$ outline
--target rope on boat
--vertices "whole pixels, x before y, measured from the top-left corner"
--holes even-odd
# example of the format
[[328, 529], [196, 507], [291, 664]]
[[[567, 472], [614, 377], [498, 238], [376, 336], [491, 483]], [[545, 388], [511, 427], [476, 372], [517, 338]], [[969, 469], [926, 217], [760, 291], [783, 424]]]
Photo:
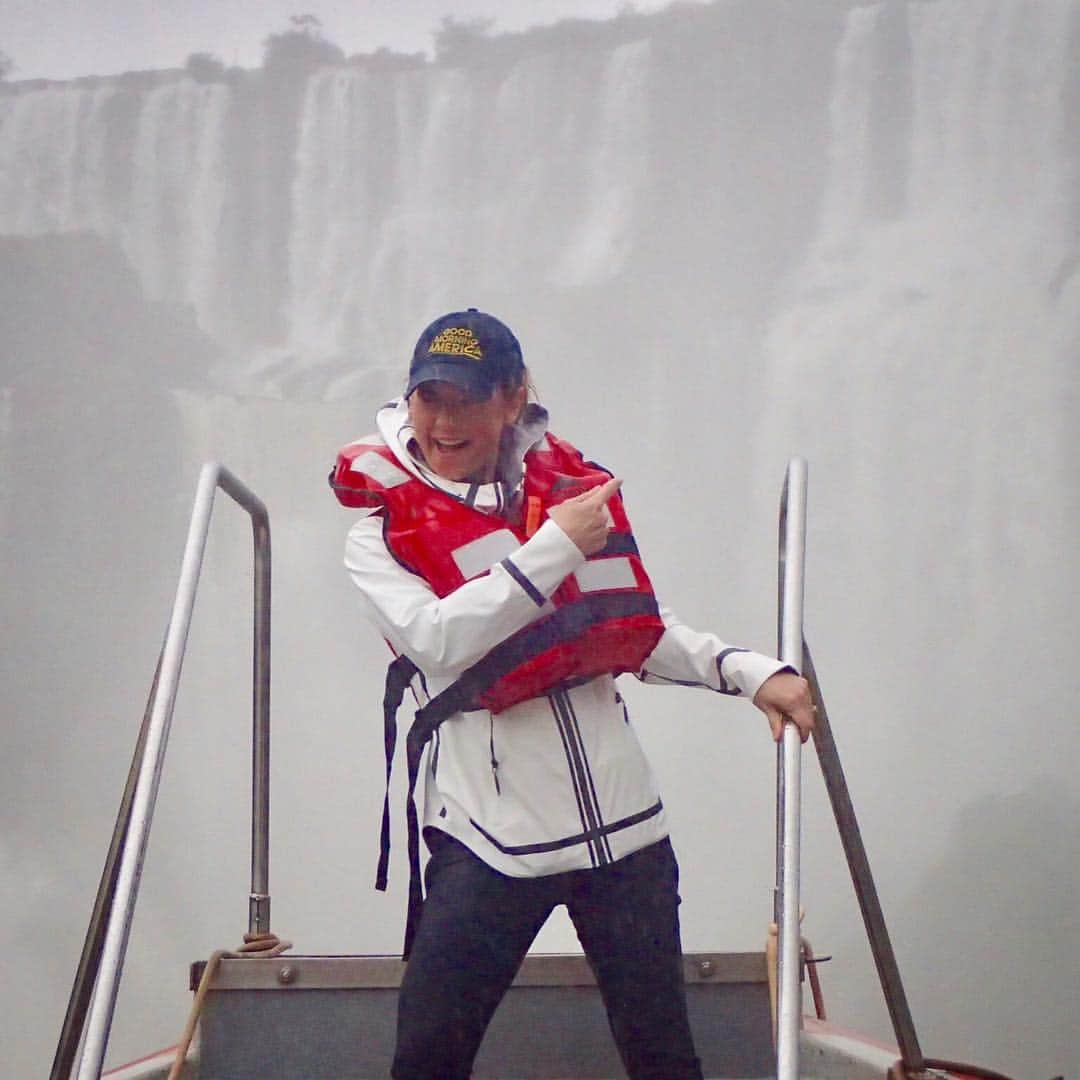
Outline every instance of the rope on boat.
[[[778, 1006], [778, 923], [770, 922], [768, 931], [765, 954], [769, 991], [773, 1041], [774, 1047], [777, 1040]], [[816, 965], [828, 961], [831, 957], [816, 957], [809, 941], [804, 937], [800, 937], [800, 955], [810, 982], [817, 1019], [827, 1020], [824, 998]], [[805, 909], [800, 906], [799, 919], [800, 925], [805, 915]]]
[[803, 958], [812, 993], [817, 1018], [823, 1021], [827, 1020], [826, 1009], [818, 971], [817, 964], [829, 961], [831, 957], [816, 957], [809, 940], [802, 936], [801, 941]]
[[167, 1080], [177, 1080], [181, 1077], [187, 1054], [194, 1036], [205, 998], [222, 959], [227, 958], [252, 958], [271, 959], [280, 955], [293, 946], [291, 942], [283, 941], [271, 932], [257, 934], [245, 934], [243, 944], [234, 950], [218, 950], [212, 953], [208, 960], [194, 998], [187, 1022], [176, 1052]]

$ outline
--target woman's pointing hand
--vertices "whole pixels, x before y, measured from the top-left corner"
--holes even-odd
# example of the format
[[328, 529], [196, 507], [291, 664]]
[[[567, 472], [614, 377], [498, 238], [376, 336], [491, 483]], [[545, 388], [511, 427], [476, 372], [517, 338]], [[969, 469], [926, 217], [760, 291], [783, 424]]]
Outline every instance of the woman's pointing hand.
[[613, 478], [602, 484], [550, 508], [548, 515], [566, 534], [586, 556], [593, 555], [605, 546], [612, 522], [605, 506], [621, 485], [621, 480]]

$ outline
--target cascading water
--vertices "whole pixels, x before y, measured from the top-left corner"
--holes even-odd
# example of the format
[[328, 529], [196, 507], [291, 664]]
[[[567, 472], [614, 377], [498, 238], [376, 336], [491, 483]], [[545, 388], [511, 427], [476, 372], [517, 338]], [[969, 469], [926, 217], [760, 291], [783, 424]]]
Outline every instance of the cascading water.
[[117, 92], [111, 85], [85, 89], [60, 86], [48, 92], [28, 93], [4, 99], [2, 162], [0, 166], [0, 220], [6, 235], [29, 235], [85, 229], [107, 230], [109, 222], [104, 210], [108, 194], [104, 164], [105, 113]]
[[[689, 622], [770, 649], [776, 492], [789, 453], [810, 459], [809, 633], [925, 1049], [1033, 1076], [1080, 1070], [1069, 1013], [1077, 910], [1075, 673], [1076, 379], [1080, 325], [1080, 1], [764, 3], [743, 0], [479, 44], [453, 65], [338, 65], [296, 77], [249, 71], [204, 84], [176, 72], [0, 90], [0, 561], [11, 595], [0, 654], [13, 740], [3, 847], [13, 973], [38, 989], [10, 1014], [33, 1037], [12, 1070], [35, 1071], [56, 1033], [89, 902], [157, 648], [198, 463], [217, 456], [266, 498], [276, 530], [274, 921], [307, 951], [388, 951], [398, 943], [400, 905], [366, 889], [380, 781], [377, 699], [384, 656], [355, 613], [339, 564], [343, 518], [323, 486], [336, 446], [369, 430], [374, 407], [396, 391], [417, 330], [436, 312], [473, 304], [502, 314], [518, 331], [556, 428], [623, 475], [638, 536], [664, 598]], [[229, 520], [215, 526], [140, 911], [143, 942], [135, 941], [111, 1056], [122, 1059], [175, 1039], [184, 963], [234, 938], [244, 894], [244, 687], [248, 537]], [[771, 908], [772, 750], [748, 705], [629, 685], [625, 690], [671, 811], [683, 869], [683, 939], [692, 948], [759, 948]], [[888, 1036], [820, 784], [807, 782], [806, 932], [838, 960], [823, 972], [832, 1013], [850, 1026]], [[573, 946], [557, 924], [540, 946]]]
[[225, 122], [231, 96], [226, 88], [180, 80], [161, 84], [134, 98], [112, 85], [37, 90], [0, 99], [4, 135], [0, 179], [0, 235], [26, 236], [91, 231], [119, 244], [135, 270], [148, 298], [194, 305], [201, 327], [213, 334], [222, 324], [214, 305], [223, 271], [217, 265], [226, 177], [224, 156]]
[[[1076, 146], [1070, 146], [1075, 104], [1068, 95], [1076, 48], [1077, 6], [1063, 3], [995, 7], [913, 5], [898, 18], [897, 9], [881, 6], [853, 11], [839, 51], [831, 117], [833, 135], [820, 226], [801, 267], [791, 280], [792, 301], [773, 322], [767, 343], [776, 380], [807, 385], [789, 422], [802, 440], [821, 441], [832, 470], [843, 470], [863, 502], [859, 531], [876, 557], [899, 557], [897, 538], [877, 516], [875, 490], [902, 493], [941, 526], [919, 540], [920, 562], [942, 590], [963, 588], [969, 611], [991, 610], [999, 597], [1001, 565], [1025, 574], [1031, 610], [1044, 625], [1051, 616], [1038, 581], [1057, 560], [1076, 524], [1076, 499], [1070, 494], [1076, 426], [1063, 409], [1075, 383], [1080, 297]], [[1037, 491], [1049, 488], [1064, 495], [1037, 523], [1028, 516]], [[941, 563], [934, 550], [948, 533], [966, 539]], [[944, 490], [936, 478], [944, 458], [960, 469]], [[839, 398], [829, 375], [840, 369], [852, 380]], [[889, 62], [898, 50], [911, 56], [909, 69], [896, 72]], [[897, 192], [884, 203], [880, 196], [890, 175]], [[881, 102], [908, 101], [902, 112]], [[877, 391], [884, 384], [891, 388], [887, 404]], [[1038, 65], [1017, 59], [1038, 55]]]
[[185, 80], [161, 85], [147, 94], [138, 118], [132, 162], [130, 208], [122, 223], [123, 246], [149, 297], [193, 305], [200, 327], [210, 334], [220, 333], [224, 320], [216, 306], [222, 274], [220, 232], [223, 223], [226, 186], [226, 135], [231, 93], [223, 86], [204, 86]]
[[[303, 365], [343, 357], [355, 367], [357, 343], [377, 345], [365, 361], [373, 366], [394, 349], [387, 327], [409, 322], [414, 311], [449, 302], [445, 267], [460, 261], [486, 290], [536, 287], [575, 288], [603, 282], [621, 274], [632, 249], [636, 196], [648, 167], [646, 81], [650, 64], [647, 40], [614, 48], [609, 57], [589, 58], [588, 83], [600, 76], [595, 101], [583, 101], [587, 87], [566, 88], [564, 73], [545, 56], [510, 71], [495, 89], [459, 70], [424, 72], [402, 77], [391, 99], [382, 81], [369, 73], [327, 69], [309, 80], [302, 111], [290, 243], [291, 322], [288, 347]], [[566, 101], [549, 101], [553, 90]]]

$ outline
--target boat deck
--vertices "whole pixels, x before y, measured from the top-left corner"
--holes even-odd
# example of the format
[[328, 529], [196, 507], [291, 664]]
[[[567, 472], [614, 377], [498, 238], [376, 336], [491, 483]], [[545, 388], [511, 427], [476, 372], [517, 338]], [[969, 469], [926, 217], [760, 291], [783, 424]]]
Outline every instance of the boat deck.
[[[394, 1040], [397, 990], [404, 967], [399, 958], [383, 956], [281, 956], [276, 959], [223, 960], [203, 1009], [201, 1039], [201, 1077], [333, 1077], [339, 1080], [388, 1075]], [[476, 1078], [606, 1078], [623, 1074], [591, 970], [582, 955], [530, 955], [493, 1019], [473, 1071]], [[748, 1080], [769, 1076], [774, 1066], [765, 961], [763, 953], [691, 954], [684, 958], [688, 1003], [699, 1055], [708, 1076]], [[193, 965], [192, 983], [197, 986], [203, 964]]]
[[[393, 956], [281, 956], [275, 959], [225, 959], [218, 968], [204, 1006], [199, 1035], [183, 1072], [183, 1080], [278, 1080], [367, 1080], [388, 1075], [394, 1040], [396, 997], [404, 965]], [[624, 1077], [590, 968], [582, 956], [532, 954], [527, 959], [492, 1021], [473, 1074], [477, 1080], [576, 1080]], [[716, 1080], [755, 1080], [776, 1075], [764, 953], [694, 953], [684, 958], [689, 1010], [706, 1077]], [[898, 1051], [806, 1016], [800, 1036], [800, 1076], [805, 1080], [882, 1080], [898, 1057]], [[174, 1051], [164, 1051], [106, 1074], [110, 1080], [166, 1080]], [[198, 986], [206, 962], [191, 965], [191, 988]], [[952, 1074], [931, 1071], [928, 1075], [948, 1079]]]

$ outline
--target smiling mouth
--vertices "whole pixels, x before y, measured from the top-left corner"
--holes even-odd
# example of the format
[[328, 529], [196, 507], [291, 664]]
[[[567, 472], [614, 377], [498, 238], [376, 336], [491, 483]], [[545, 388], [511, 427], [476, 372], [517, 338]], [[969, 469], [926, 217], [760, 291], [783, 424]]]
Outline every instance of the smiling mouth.
[[468, 444], [468, 440], [448, 440], [432, 439], [433, 443], [437, 450], [446, 453], [450, 453], [464, 449]]

